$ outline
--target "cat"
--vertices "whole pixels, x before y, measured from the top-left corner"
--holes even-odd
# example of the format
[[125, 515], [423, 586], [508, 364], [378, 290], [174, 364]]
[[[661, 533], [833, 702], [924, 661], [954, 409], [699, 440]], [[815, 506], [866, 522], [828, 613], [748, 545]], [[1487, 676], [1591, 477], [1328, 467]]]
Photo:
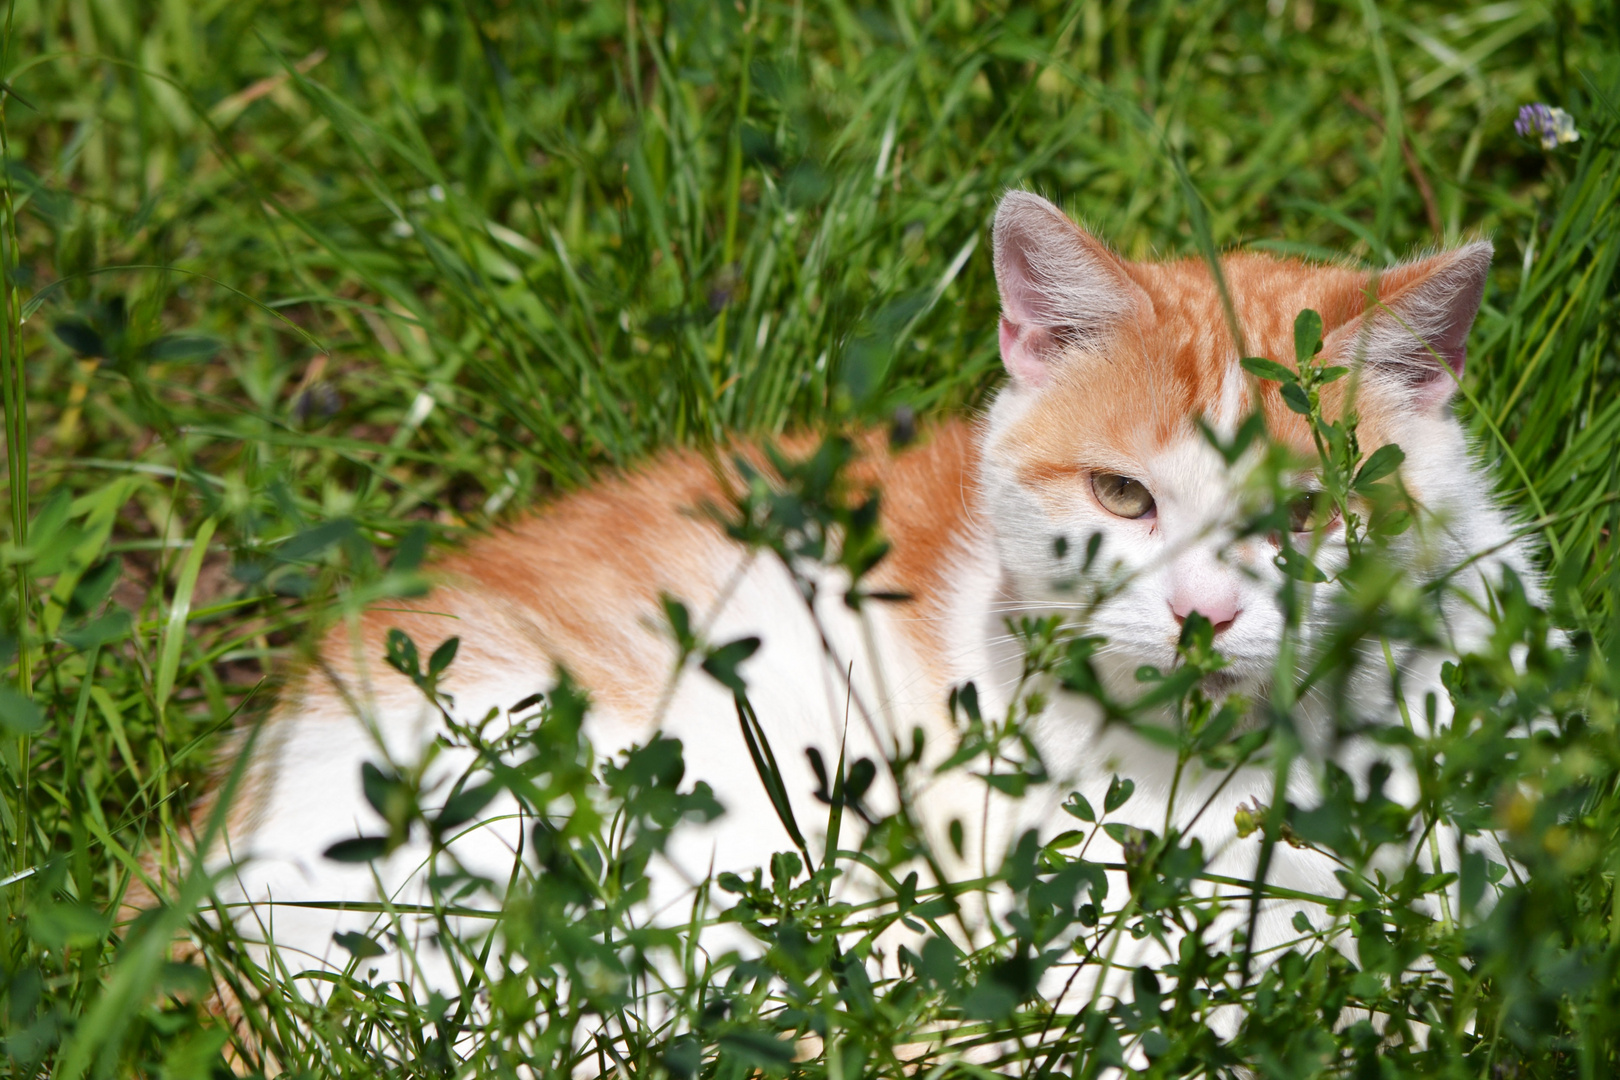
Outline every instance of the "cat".
[[[1020, 684], [1023, 654], [1008, 620], [1056, 612], [1107, 640], [1094, 661], [1105, 688], [1129, 699], [1143, 664], [1170, 671], [1184, 622], [1195, 612], [1208, 620], [1227, 668], [1207, 681], [1211, 697], [1266, 695], [1283, 629], [1276, 544], [1263, 536], [1234, 537], [1245, 460], [1231, 466], [1212, 444], [1258, 409], [1273, 437], [1314, 461], [1310, 432], [1271, 384], [1246, 375], [1217, 282], [1205, 261], [1133, 262], [1121, 258], [1038, 195], [1012, 190], [1000, 202], [992, 229], [1005, 383], [979, 418], [939, 421], [912, 446], [891, 453], [869, 439], [861, 475], [882, 492], [882, 528], [893, 547], [866, 585], [904, 598], [850, 610], [831, 571], [810, 605], [788, 567], [737, 545], [701, 507], [725, 504], [724, 480], [708, 457], [678, 450], [571, 496], [442, 560], [427, 598], [380, 606], [330, 633], [315, 663], [289, 686], [260, 732], [214, 862], [234, 864], [222, 896], [254, 905], [237, 923], [275, 941], [287, 965], [341, 968], [349, 959], [334, 932], [376, 932], [376, 915], [285, 903], [421, 899], [424, 846], [419, 840], [368, 866], [324, 859], [328, 846], [382, 827], [359, 784], [366, 761], [416, 762], [443, 726], [416, 686], [381, 662], [390, 629], [402, 629], [425, 651], [454, 635], [461, 645], [444, 685], [462, 719], [504, 709], [551, 686], [564, 668], [591, 696], [586, 731], [602, 756], [663, 732], [684, 742], [690, 778], [707, 782], [727, 813], [711, 825], [683, 832], [656, 871], [651, 909], [675, 911], [696, 883], [719, 871], [755, 868], [792, 846], [745, 745], [730, 691], [690, 662], [671, 680], [678, 653], [662, 598], [679, 597], [712, 643], [756, 635], [763, 646], [740, 667], [800, 821], [825, 820], [806, 747], [828, 762], [890, 754], [920, 728], [929, 764], [954, 750], [959, 733], [946, 704], [952, 690], [972, 682], [986, 716], [1004, 714]], [[1480, 239], [1375, 273], [1246, 253], [1219, 262], [1245, 352], [1292, 366], [1295, 315], [1313, 308], [1325, 324], [1324, 361], [1354, 366], [1358, 375], [1323, 390], [1326, 411], [1339, 415], [1354, 384], [1364, 450], [1394, 442], [1406, 451], [1399, 476], [1430, 522], [1393, 549], [1420, 577], [1473, 556], [1445, 610], [1456, 651], [1478, 641], [1490, 624], [1480, 610], [1505, 568], [1535, 586], [1530, 552], [1499, 507], [1449, 406], [1491, 263], [1491, 245]], [[1121, 727], [1103, 727], [1091, 701], [1058, 694], [1035, 723], [1035, 742], [1051, 779], [1020, 800], [987, 797], [982, 782], [956, 774], [920, 789], [916, 810], [954, 873], [989, 870], [1026, 827], [1052, 833], [1058, 803], [1076, 789], [1098, 806], [1115, 772], [1135, 781], [1135, 795], [1119, 816], [1145, 828], [1164, 828], [1175, 755]], [[1186, 804], [1217, 803], [1190, 826], [1219, 874], [1252, 875], [1261, 841], [1236, 835], [1236, 808], [1273, 799], [1270, 767], [1256, 766], [1227, 779], [1195, 775], [1181, 793]], [[499, 800], [455, 849], [463, 863], [504, 881], [522, 838]], [[1335, 743], [1324, 713], [1313, 729], [1304, 702], [1306, 754], [1289, 789], [1308, 802], [1314, 768], [1330, 754], [1356, 774], [1371, 760], [1366, 747]], [[1270, 879], [1315, 893], [1337, 894], [1330, 861], [1279, 846]], [[398, 977], [447, 982], [424, 921], [417, 947], [366, 962]], [[1419, 716], [1446, 654], [1434, 649], [1396, 657]], [[1342, 523], [1315, 521], [1302, 541], [1329, 575], [1343, 562]], [[1079, 603], [1074, 584], [1084, 558], [1121, 585]], [[1366, 710], [1393, 720], [1387, 675], [1372, 665]], [[1330, 583], [1311, 592], [1304, 631], [1326, 625], [1335, 595]], [[1266, 911], [1261, 934], [1279, 941], [1290, 911]], [[1398, 764], [1388, 790], [1410, 801], [1414, 784]], [[1117, 861], [1120, 849], [1103, 839], [1091, 857]], [[467, 760], [450, 750], [435, 767], [449, 772]], [[945, 836], [960, 821], [960, 845]]]

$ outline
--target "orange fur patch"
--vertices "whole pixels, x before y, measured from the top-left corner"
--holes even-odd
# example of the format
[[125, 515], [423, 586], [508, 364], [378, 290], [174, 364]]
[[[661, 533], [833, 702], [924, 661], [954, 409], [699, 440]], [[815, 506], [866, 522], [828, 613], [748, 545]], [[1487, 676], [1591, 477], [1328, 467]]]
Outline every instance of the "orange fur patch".
[[[674, 452], [641, 469], [569, 496], [507, 530], [479, 539], [435, 568], [441, 585], [426, 597], [382, 604], [363, 613], [357, 640], [343, 625], [333, 629], [320, 653], [325, 678], [307, 677], [289, 699], [335, 693], [358, 705], [374, 694], [414, 696], [410, 683], [382, 663], [387, 633], [397, 627], [411, 637], [424, 657], [444, 639], [457, 635], [462, 643], [446, 687], [450, 692], [485, 673], [535, 669], [537, 691], [550, 683], [550, 664], [565, 666], [601, 704], [629, 722], [651, 722], [675, 656], [659, 598], [666, 593], [686, 602], [695, 620], [702, 619], [748, 556], [703, 509], [726, 504], [714, 464], [694, 452]], [[874, 589], [907, 593], [900, 620], [918, 635], [930, 635], [945, 605], [951, 552], [973, 511], [976, 440], [966, 421], [953, 421], [927, 432], [917, 447], [893, 456], [875, 433], [859, 439], [862, 455], [850, 472], [854, 487], [882, 489], [882, 525], [894, 547], [870, 579]], [[792, 435], [779, 443], [791, 456], [813, 452], [815, 439]], [[756, 447], [738, 450], [762, 470], [765, 460]]]
[[911, 599], [896, 609], [896, 624], [911, 638], [916, 655], [925, 660], [949, 654], [943, 623], [949, 596], [954, 562], [974, 519], [977, 503], [978, 437], [968, 422], [954, 419], [925, 433], [920, 443], [898, 455], [882, 457], [882, 467], [872, 479], [882, 491], [881, 522], [892, 548], [871, 576], [873, 588], [904, 593]]
[[[1010, 438], [1020, 453], [1019, 470], [1026, 480], [1061, 480], [1081, 470], [1139, 472], [1143, 460], [1192, 431], [1195, 419], [1216, 413], [1226, 381], [1239, 358], [1213, 276], [1203, 260], [1190, 259], [1158, 264], [1126, 263], [1124, 269], [1151, 303], [1121, 323], [1101, 350], [1072, 354], [1057, 374], [1058, 384], [1039, 400]], [[1322, 316], [1326, 334], [1368, 311], [1369, 274], [1343, 267], [1317, 266], [1244, 253], [1222, 259], [1222, 271], [1243, 338], [1244, 355], [1264, 357], [1294, 367], [1293, 322], [1300, 311], [1310, 307]], [[1272, 434], [1308, 459], [1315, 456], [1306, 422], [1284, 405], [1278, 383], [1247, 380]], [[1357, 402], [1362, 445], [1368, 452], [1387, 441], [1387, 404], [1362, 391]], [[1324, 389], [1324, 409], [1331, 418], [1343, 414], [1348, 378]], [[1393, 271], [1379, 282], [1379, 294], [1386, 298], [1412, 285], [1412, 274]]]
[[[709, 463], [697, 453], [670, 453], [646, 467], [559, 500], [543, 512], [476, 541], [435, 568], [442, 585], [425, 598], [371, 609], [362, 618], [360, 642], [369, 675], [401, 683], [391, 671], [376, 676], [388, 630], [398, 627], [412, 637], [424, 655], [444, 639], [455, 634], [462, 642], [448, 688], [488, 673], [534, 668], [536, 691], [550, 685], [552, 664], [563, 666], [602, 704], [626, 720], [650, 719], [675, 657], [660, 599], [666, 593], [686, 603], [696, 619], [715, 601], [726, 579], [744, 556], [703, 513], [704, 506], [723, 503], [722, 490]], [[324, 658], [342, 675], [357, 673], [341, 627], [323, 650]]]

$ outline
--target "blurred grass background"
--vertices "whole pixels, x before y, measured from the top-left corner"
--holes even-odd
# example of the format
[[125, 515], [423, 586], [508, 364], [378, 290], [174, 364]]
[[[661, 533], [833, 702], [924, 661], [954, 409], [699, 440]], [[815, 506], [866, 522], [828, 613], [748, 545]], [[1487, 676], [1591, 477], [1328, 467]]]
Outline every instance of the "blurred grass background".
[[[172, 829], [238, 712], [263, 707], [262, 679], [292, 658], [339, 594], [362, 600], [394, 586], [379, 567], [503, 518], [666, 445], [857, 417], [880, 422], [902, 404], [925, 416], [974, 408], [999, 374], [987, 226], [999, 193], [1016, 186], [1045, 192], [1132, 258], [1198, 254], [1201, 242], [1376, 266], [1483, 231], [1496, 242], [1497, 267], [1476, 332], [1461, 412], [1509, 497], [1540, 525], [1565, 621], [1614, 642], [1620, 427], [1616, 341], [1618, 3], [1103, 0], [980, 5], [963, 0], [552, 3], [26, 0], [8, 6], [4, 57], [7, 510], [1, 801], [0, 920], [12, 1067], [31, 1070], [80, 1035], [62, 1070], [88, 1069], [93, 1049], [131, 1068], [155, 1067], [193, 1044], [162, 1039], [161, 1010], [136, 991], [102, 992], [116, 941], [104, 914], [148, 842], [172, 861]], [[1549, 153], [1512, 131], [1518, 107], [1535, 100], [1570, 110], [1583, 140]]]

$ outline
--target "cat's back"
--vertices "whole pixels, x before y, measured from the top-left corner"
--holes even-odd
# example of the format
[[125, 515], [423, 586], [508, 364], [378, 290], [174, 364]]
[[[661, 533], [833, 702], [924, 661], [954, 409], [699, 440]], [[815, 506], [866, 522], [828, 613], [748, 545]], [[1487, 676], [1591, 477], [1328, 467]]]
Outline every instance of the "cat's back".
[[[734, 456], [769, 475], [765, 457], [756, 444], [742, 444], [711, 455], [678, 449], [561, 498], [510, 525], [477, 539], [433, 567], [434, 589], [424, 597], [375, 605], [361, 617], [359, 634], [338, 626], [322, 648], [325, 674], [408, 695], [417, 689], [380, 664], [390, 630], [403, 630], [424, 657], [449, 636], [459, 638], [458, 655], [445, 685], [450, 690], [494, 687], [543, 676], [528, 692], [544, 688], [562, 667], [589, 692], [595, 705], [626, 725], [652, 728], [677, 656], [665, 608], [666, 598], [685, 604], [697, 630], [717, 644], [729, 633], [754, 633], [769, 642], [802, 613], [803, 603], [790, 589], [786, 570], [767, 553], [751, 552], [725, 533], [740, 483]], [[974, 523], [976, 438], [968, 421], [950, 421], [934, 427], [914, 446], [893, 453], [877, 433], [857, 439], [859, 454], [849, 471], [850, 498], [879, 492], [881, 528], [891, 547], [866, 584], [869, 589], [908, 597], [886, 605], [886, 615], [914, 652], [931, 655], [948, 648], [939, 622]], [[792, 458], [814, 451], [812, 437], [782, 439], [781, 450]]]
[[[591, 697], [586, 731], [601, 755], [664, 733], [684, 742], [689, 781], [707, 781], [727, 811], [717, 832], [696, 830], [668, 854], [682, 872], [660, 879], [675, 891], [718, 865], [754, 866], [790, 845], [756, 774], [730, 692], [689, 660], [680, 673], [665, 598], [686, 604], [694, 630], [707, 646], [757, 636], [762, 644], [742, 667], [753, 707], [777, 747], [785, 781], [808, 821], [815, 782], [803, 750], [812, 746], [835, 762], [846, 739], [850, 755], [879, 757], [879, 728], [939, 727], [949, 678], [949, 598], [973, 556], [976, 436], [967, 422], [936, 426], [904, 452], [890, 453], [882, 436], [866, 437], [850, 478], [855, 498], [874, 487], [882, 490], [882, 527], [892, 547], [865, 584], [909, 599], [867, 604], [859, 616], [844, 603], [844, 582], [827, 577], [809, 604], [798, 580], [769, 552], [752, 552], [725, 533], [731, 453], [764, 463], [758, 448], [742, 446], [712, 457], [680, 450], [564, 497], [513, 525], [475, 540], [431, 569], [437, 585], [421, 597], [384, 601], [333, 627], [303, 675], [292, 680], [261, 733], [245, 790], [232, 808], [229, 847], [243, 867], [230, 891], [253, 903], [269, 899], [355, 903], [409, 895], [426, 850], [416, 841], [368, 866], [333, 863], [319, 854], [336, 841], [377, 832], [381, 822], [361, 790], [362, 765], [409, 769], [447, 729], [418, 686], [384, 661], [393, 629], [410, 638], [422, 663], [451, 636], [460, 643], [439, 687], [458, 721], [475, 723], [552, 688], [564, 669]], [[372, 916], [278, 906], [276, 940], [332, 962], [332, 929], [366, 929]], [[521, 843], [514, 817], [491, 805], [491, 824], [457, 842], [458, 858], [499, 881]], [[440, 749], [434, 773], [448, 776], [472, 762], [466, 751]], [[789, 456], [814, 450], [813, 440], [787, 440]]]
[[[511, 525], [481, 538], [437, 565], [434, 575], [440, 583], [417, 614], [381, 607], [367, 613], [367, 634], [373, 655], [391, 627], [434, 642], [452, 632], [462, 638], [453, 683], [487, 685], [564, 668], [589, 691], [598, 705], [628, 719], [648, 722], [674, 659], [674, 646], [662, 608], [662, 597], [676, 598], [698, 613], [710, 608], [746, 553], [726, 537], [717, 517], [728, 502], [713, 461], [694, 451], [671, 451], [644, 465], [568, 495]], [[444, 602], [455, 608], [456, 626], [449, 627], [433, 613]], [[544, 690], [550, 677], [531, 689]]]

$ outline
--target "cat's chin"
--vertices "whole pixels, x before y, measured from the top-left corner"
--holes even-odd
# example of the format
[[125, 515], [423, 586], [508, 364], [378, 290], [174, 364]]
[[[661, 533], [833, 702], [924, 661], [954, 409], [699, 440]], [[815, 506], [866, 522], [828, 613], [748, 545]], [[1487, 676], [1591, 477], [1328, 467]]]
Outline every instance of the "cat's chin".
[[[1274, 660], [1243, 655], [1225, 657], [1228, 665], [1198, 681], [1198, 688], [1207, 699], [1218, 701], [1237, 696], [1258, 700], [1266, 696], [1269, 691]], [[1161, 653], [1146, 649], [1133, 650], [1111, 657], [1098, 664], [1098, 669], [1109, 692], [1121, 700], [1129, 701], [1145, 691], [1137, 673], [1145, 666], [1163, 672], [1173, 671], [1178, 665], [1173, 645], [1167, 645]]]

